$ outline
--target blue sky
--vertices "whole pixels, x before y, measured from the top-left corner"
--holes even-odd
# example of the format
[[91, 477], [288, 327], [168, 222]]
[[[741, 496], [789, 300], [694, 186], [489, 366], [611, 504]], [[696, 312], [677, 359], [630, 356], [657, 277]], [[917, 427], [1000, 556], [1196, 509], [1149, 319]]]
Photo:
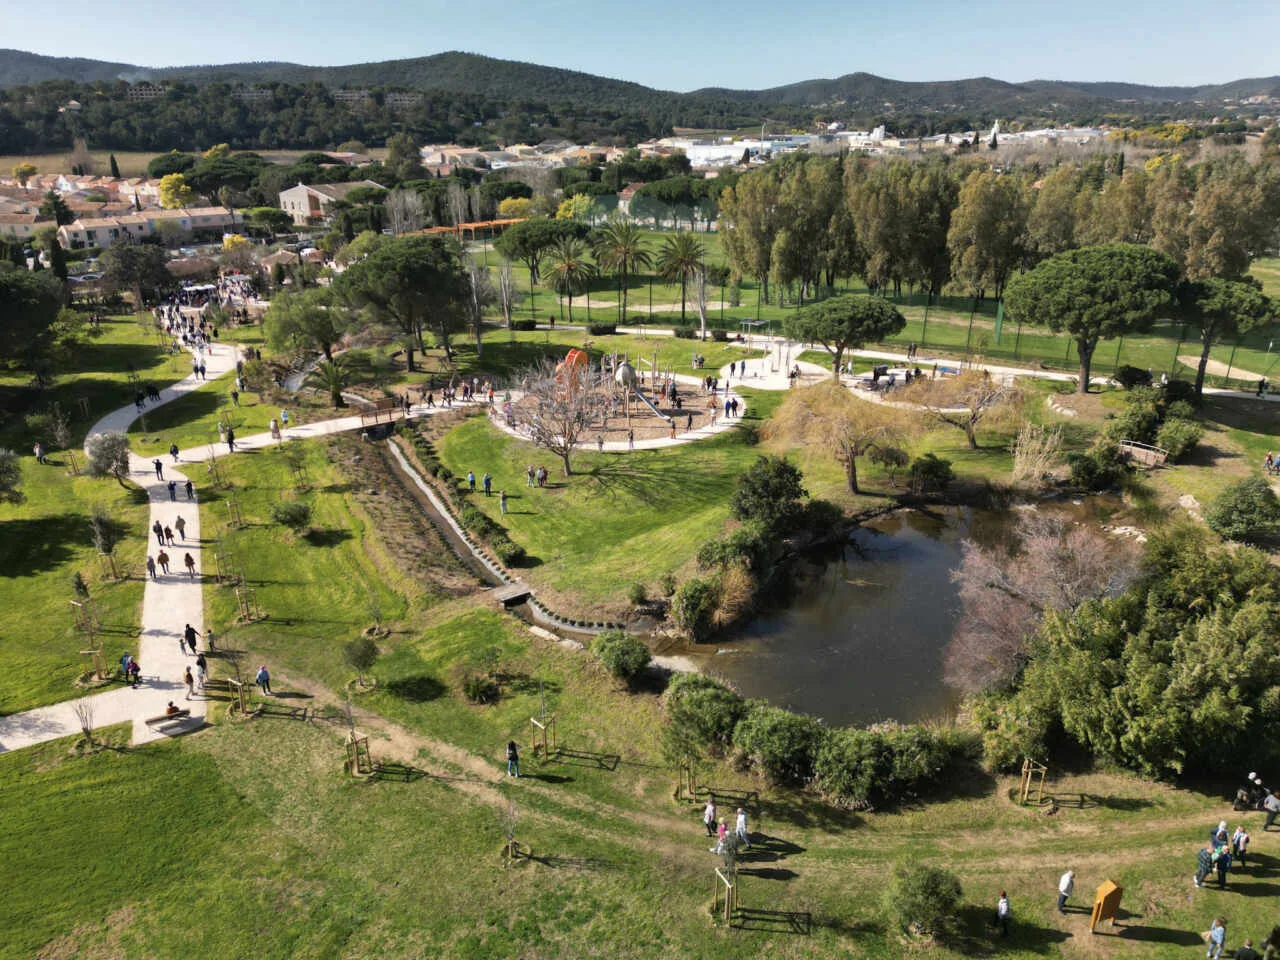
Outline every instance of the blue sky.
[[157, 65], [280, 59], [310, 64], [337, 64], [420, 56], [453, 49], [570, 68], [678, 91], [710, 86], [758, 88], [861, 71], [904, 80], [944, 80], [983, 75], [1014, 81], [1034, 79], [1117, 80], [1166, 85], [1187, 85], [1280, 74], [1280, 3], [1168, 0], [1158, 5], [1121, 0], [878, 0], [815, 0], [722, 2], [661, 0], [635, 5], [614, 0], [370, 0], [361, 4], [324, 0], [223, 0], [181, 13], [167, 0], [95, 0], [84, 16], [65, 17], [54, 27], [42, 6], [7, 0], [2, 45], [34, 52]]

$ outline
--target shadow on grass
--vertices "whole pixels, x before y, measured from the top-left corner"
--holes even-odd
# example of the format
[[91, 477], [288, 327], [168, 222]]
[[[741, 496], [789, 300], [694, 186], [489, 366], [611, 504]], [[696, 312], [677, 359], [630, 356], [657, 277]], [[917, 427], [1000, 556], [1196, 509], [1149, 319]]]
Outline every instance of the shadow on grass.
[[617, 865], [611, 861], [598, 858], [558, 856], [557, 855], [539, 856], [527, 854], [524, 858], [548, 867], [563, 868], [571, 868], [589, 870], [617, 870]]
[[1041, 954], [1054, 953], [1053, 947], [1069, 939], [1072, 935], [1064, 931], [1017, 921], [1011, 922], [1008, 936], [1001, 935], [995, 921], [994, 909], [972, 904], [960, 907], [956, 928], [946, 938], [946, 945], [967, 956], [981, 956], [1016, 949]]
[[418, 703], [433, 701], [443, 695], [446, 691], [446, 687], [438, 680], [428, 675], [423, 674], [399, 678], [389, 681], [386, 686], [389, 693], [405, 701]]
[[615, 771], [620, 761], [619, 755], [559, 747], [548, 760], [572, 765], [588, 766], [611, 772]]
[[786, 911], [746, 908], [739, 907], [736, 911], [730, 925], [736, 929], [750, 931], [807, 936], [811, 935], [813, 924], [812, 914], [806, 911]]
[[531, 779], [536, 780], [550, 784], [560, 784], [572, 782], [574, 778], [562, 775], [546, 773], [529, 773], [527, 772], [520, 775], [520, 779]]
[[1148, 926], [1128, 926], [1116, 932], [1115, 936], [1120, 939], [1151, 943], [1176, 944], [1182, 946], [1201, 946], [1204, 942], [1199, 934], [1191, 931], [1160, 927]]
[[0, 522], [0, 570], [0, 577], [11, 578], [26, 577], [57, 567], [70, 559], [72, 554], [71, 545], [88, 541], [88, 518], [79, 512], [33, 519], [19, 519]]
[[313, 529], [308, 530], [303, 539], [311, 545], [317, 547], [333, 548], [348, 540], [353, 539], [350, 531], [342, 529]]

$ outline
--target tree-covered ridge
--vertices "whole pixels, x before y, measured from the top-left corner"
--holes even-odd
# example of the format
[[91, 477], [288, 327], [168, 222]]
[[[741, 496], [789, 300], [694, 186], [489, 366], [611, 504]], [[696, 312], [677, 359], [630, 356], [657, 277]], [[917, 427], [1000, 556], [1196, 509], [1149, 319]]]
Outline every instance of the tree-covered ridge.
[[[757, 124], [764, 113], [777, 123], [807, 127], [819, 116], [867, 128], [886, 121], [902, 135], [987, 126], [997, 118], [1037, 125], [1210, 118], [1223, 98], [1280, 92], [1280, 77], [1196, 88], [1149, 88], [1126, 84], [1079, 84], [1044, 81], [1015, 84], [984, 77], [941, 82], [903, 82], [859, 72], [756, 91], [714, 88], [678, 93], [570, 70], [454, 52], [412, 59], [329, 67], [270, 62], [152, 68], [103, 61], [45, 57], [20, 51], [0, 50], [0, 88], [9, 88], [0, 117], [4, 152], [59, 149], [69, 144], [69, 128], [111, 149], [183, 149], [218, 141], [256, 149], [313, 146], [355, 138], [376, 144], [401, 126], [415, 136], [474, 144], [553, 137], [630, 141], [669, 133], [673, 127], [735, 128]], [[167, 92], [161, 101], [128, 101], [126, 80], [164, 83]], [[388, 89], [422, 92], [422, 102], [388, 109], [383, 96]], [[344, 88], [370, 91], [369, 102], [335, 103], [333, 91]], [[238, 87], [270, 87], [270, 98], [245, 100]], [[82, 110], [58, 114], [69, 98], [81, 101]], [[210, 125], [217, 127], [204, 142], [190, 140]]]

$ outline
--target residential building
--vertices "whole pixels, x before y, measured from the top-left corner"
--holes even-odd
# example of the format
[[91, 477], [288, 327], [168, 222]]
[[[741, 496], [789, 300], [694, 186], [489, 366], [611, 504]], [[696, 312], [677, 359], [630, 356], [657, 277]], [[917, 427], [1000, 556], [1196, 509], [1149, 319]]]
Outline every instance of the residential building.
[[133, 102], [154, 100], [164, 97], [165, 91], [162, 87], [143, 81], [138, 83], [130, 85], [126, 95], [128, 100]]
[[117, 216], [78, 219], [57, 229], [62, 247], [73, 249], [96, 246], [107, 247], [116, 242], [136, 242], [145, 238], [170, 232], [161, 224], [172, 223], [178, 228], [174, 232], [189, 236], [193, 234], [216, 235], [237, 229], [243, 222], [242, 214], [223, 207], [195, 207], [175, 210], [149, 210]]
[[279, 193], [279, 206], [293, 217], [295, 225], [319, 224], [331, 218], [330, 210], [334, 203], [343, 199], [353, 190], [360, 187], [373, 187], [381, 189], [381, 185], [371, 180], [362, 181], [309, 185], [300, 184]]
[[18, 240], [27, 241], [33, 238], [39, 226], [52, 225], [52, 220], [40, 223], [38, 214], [32, 213], [0, 213], [0, 235], [11, 237]]

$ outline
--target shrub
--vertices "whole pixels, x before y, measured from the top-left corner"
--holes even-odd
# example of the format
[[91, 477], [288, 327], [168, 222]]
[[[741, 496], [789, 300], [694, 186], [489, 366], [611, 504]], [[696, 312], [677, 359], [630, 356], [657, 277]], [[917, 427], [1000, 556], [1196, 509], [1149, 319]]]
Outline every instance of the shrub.
[[521, 331], [531, 331], [536, 329], [537, 325], [536, 319], [526, 318], [524, 319], [512, 319], [510, 326], [512, 330]]
[[596, 336], [611, 335], [616, 334], [618, 326], [614, 323], [606, 323], [592, 322], [587, 325], [587, 332], [592, 335]]
[[690, 326], [673, 326], [670, 331], [674, 337], [685, 339], [695, 339], [698, 335], [698, 328]]
[[1116, 442], [1127, 440], [1150, 444], [1154, 441], [1160, 422], [1159, 411], [1155, 403], [1144, 399], [1136, 399], [1132, 394], [1129, 402], [1121, 413], [1107, 423], [1103, 433], [1107, 438]]
[[357, 671], [362, 683], [365, 674], [372, 668], [377, 659], [379, 653], [376, 643], [369, 637], [361, 636], [346, 644], [343, 651], [344, 659], [348, 666]]
[[711, 337], [714, 342], [727, 342], [729, 338], [728, 330], [720, 329], [711, 329]]
[[1149, 385], [1152, 381], [1152, 375], [1150, 371], [1129, 365], [1122, 365], [1115, 372], [1114, 379], [1122, 388], [1129, 390], [1136, 386]]
[[612, 675], [619, 679], [630, 681], [644, 670], [652, 659], [648, 648], [643, 642], [621, 630], [608, 630], [599, 634], [592, 643], [592, 650]]
[[926, 453], [911, 463], [912, 490], [918, 494], [926, 493], [932, 490], [942, 491], [955, 477], [950, 461], [939, 457], [932, 453]]
[[933, 937], [941, 936], [947, 933], [953, 923], [962, 895], [960, 881], [948, 871], [927, 864], [898, 864], [894, 869], [884, 895], [885, 909], [903, 931]]
[[811, 499], [804, 506], [801, 522], [804, 529], [814, 536], [828, 535], [835, 531], [839, 531], [844, 526], [846, 518], [843, 509], [830, 501], [819, 499]]
[[86, 442], [87, 470], [92, 477], [113, 476], [121, 483], [129, 471], [129, 443], [124, 433], [113, 431], [90, 436]]
[[671, 573], [665, 573], [659, 579], [659, 589], [663, 597], [671, 597], [675, 592], [677, 584], [675, 576]]
[[736, 692], [718, 681], [699, 673], [679, 673], [672, 678], [663, 697], [664, 706], [672, 725], [702, 746], [724, 749], [732, 743], [734, 729], [746, 711], [746, 703]]
[[722, 629], [746, 617], [754, 608], [755, 598], [758, 592], [758, 584], [754, 575], [742, 566], [734, 564], [727, 568], [720, 577], [720, 587], [717, 605], [712, 622], [715, 628]]
[[677, 626], [689, 633], [695, 642], [699, 642], [707, 638], [711, 632], [712, 618], [717, 605], [719, 592], [718, 585], [714, 580], [693, 578], [682, 584], [675, 593], [672, 605], [673, 618]]
[[864, 807], [897, 800], [916, 794], [954, 762], [976, 753], [976, 742], [950, 733], [940, 734], [923, 727], [888, 723], [865, 729], [849, 728], [834, 730], [826, 737], [815, 759], [814, 787], [829, 801], [844, 807]]
[[1170, 420], [1179, 419], [1194, 420], [1196, 415], [1194, 406], [1190, 402], [1183, 400], [1175, 400], [1166, 405], [1163, 415], [1166, 422]]
[[290, 528], [296, 531], [306, 527], [310, 522], [312, 514], [311, 508], [308, 504], [294, 500], [275, 502], [270, 509], [270, 516], [273, 522]]
[[723, 539], [707, 541], [698, 549], [697, 558], [698, 565], [705, 569], [716, 567], [724, 568], [738, 563], [754, 571], [762, 570], [767, 561], [769, 550], [769, 541], [759, 527], [753, 524], [739, 528]]
[[827, 732], [820, 722], [815, 718], [757, 702], [749, 705], [746, 714], [735, 727], [733, 741], [738, 750], [773, 783], [801, 785], [813, 777], [815, 757]]
[[1197, 401], [1193, 382], [1175, 379], [1167, 382], [1160, 388], [1165, 404], [1170, 404], [1180, 401], [1184, 401], [1195, 405]]
[[465, 697], [472, 703], [485, 704], [497, 701], [501, 692], [498, 683], [486, 673], [468, 671], [463, 674], [461, 685]]
[[1125, 471], [1125, 467], [1118, 444], [1105, 438], [1099, 438], [1086, 453], [1072, 453], [1067, 455], [1067, 463], [1071, 473], [1071, 484], [1086, 490], [1096, 491], [1110, 488], [1116, 484]]
[[524, 548], [503, 535], [492, 539], [490, 545], [501, 562], [508, 567], [520, 566], [527, 558], [527, 554]]
[[739, 481], [730, 503], [731, 513], [737, 520], [758, 522], [766, 532], [781, 531], [790, 527], [799, 516], [802, 508], [799, 500], [808, 495], [802, 484], [802, 474], [797, 467], [780, 457], [760, 456], [748, 469]]
[[1213, 502], [1205, 518], [1211, 528], [1228, 539], [1242, 541], [1248, 540], [1269, 534], [1280, 528], [1280, 501], [1265, 479], [1256, 476], [1246, 478], [1227, 487]]
[[1204, 435], [1204, 428], [1197, 422], [1187, 419], [1176, 418], [1166, 420], [1156, 435], [1156, 445], [1166, 450], [1170, 460], [1176, 461], [1180, 460], [1192, 451]]
[[634, 606], [639, 606], [647, 603], [648, 598], [647, 589], [644, 583], [640, 582], [633, 582], [628, 589], [628, 598], [630, 603]]

